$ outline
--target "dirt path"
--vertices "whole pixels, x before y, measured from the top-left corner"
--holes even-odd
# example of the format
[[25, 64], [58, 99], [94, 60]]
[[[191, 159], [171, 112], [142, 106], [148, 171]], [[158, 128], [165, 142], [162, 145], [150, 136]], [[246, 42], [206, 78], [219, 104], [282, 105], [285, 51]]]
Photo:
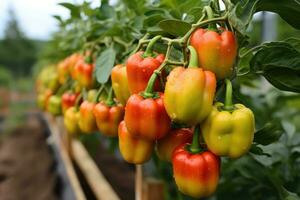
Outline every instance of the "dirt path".
[[39, 122], [36, 117], [29, 117], [25, 122], [26, 125], [22, 125], [14, 130], [0, 142], [0, 200], [55, 200], [59, 198], [56, 195], [57, 176], [54, 170], [54, 161], [48, 147], [47, 146], [44, 133]]

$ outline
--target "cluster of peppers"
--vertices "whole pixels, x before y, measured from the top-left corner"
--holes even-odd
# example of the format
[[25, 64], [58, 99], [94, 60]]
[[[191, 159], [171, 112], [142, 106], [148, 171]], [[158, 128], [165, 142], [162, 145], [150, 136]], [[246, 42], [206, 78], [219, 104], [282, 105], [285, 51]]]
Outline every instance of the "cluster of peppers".
[[[39, 104], [41, 108], [45, 109], [55, 115], [63, 114], [65, 125], [69, 133], [73, 135], [89, 133], [99, 130], [103, 134], [110, 137], [118, 137], [120, 151], [124, 159], [129, 163], [140, 164], [147, 162], [155, 151], [161, 160], [172, 162], [174, 178], [179, 190], [185, 194], [197, 198], [209, 196], [217, 189], [220, 171], [220, 156], [226, 156], [230, 158], [238, 158], [247, 153], [253, 141], [255, 125], [254, 116], [251, 110], [240, 104], [232, 104], [232, 89], [231, 82], [228, 78], [234, 73], [233, 66], [236, 58], [238, 47], [234, 33], [224, 29], [214, 29], [209, 26], [207, 29], [198, 28], [190, 35], [188, 48], [184, 50], [189, 54], [189, 63], [187, 67], [183, 66], [175, 67], [168, 73], [164, 69], [166, 61], [165, 55], [153, 52], [153, 46], [161, 37], [154, 37], [149, 43], [146, 50], [133, 53], [127, 60], [125, 64], [116, 65], [111, 72], [111, 87], [108, 92], [105, 85], [100, 86], [100, 90], [95, 90], [95, 82], [93, 76], [94, 62], [87, 62], [84, 55], [73, 54], [57, 66], [57, 83], [65, 86], [70, 78], [73, 80], [72, 91], [61, 92], [62, 85], [55, 93], [54, 88], [43, 90], [43, 97]], [[215, 102], [215, 97], [217, 82], [224, 83], [226, 90], [225, 103]], [[186, 128], [172, 128], [173, 123], [182, 124]], [[79, 92], [89, 90], [86, 94]]]

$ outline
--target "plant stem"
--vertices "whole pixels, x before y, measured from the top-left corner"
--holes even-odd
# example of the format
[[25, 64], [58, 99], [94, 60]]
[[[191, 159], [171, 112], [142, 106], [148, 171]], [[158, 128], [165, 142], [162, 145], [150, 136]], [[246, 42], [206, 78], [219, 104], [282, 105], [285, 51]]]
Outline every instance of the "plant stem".
[[152, 50], [155, 43], [160, 39], [161, 39], [161, 36], [159, 35], [157, 36], [156, 36], [152, 39], [151, 40], [148, 45], [145, 52], [144, 51], [143, 57], [151, 57], [152, 55], [152, 51], [154, 50]]
[[[211, 7], [209, 6], [205, 6], [204, 9], [207, 15], [208, 19], [213, 19], [214, 17], [213, 11]], [[216, 31], [217, 30], [216, 25], [211, 23], [210, 25], [209, 23], [208, 29], [214, 31]]]
[[201, 152], [201, 147], [199, 143], [200, 131], [200, 126], [198, 125], [196, 125], [194, 131], [193, 136], [192, 143], [189, 148], [189, 150], [192, 154], [196, 154]]
[[141, 95], [145, 98], [154, 98], [156, 95], [157, 94], [153, 92], [153, 88], [157, 77], [159, 73], [159, 71], [155, 70], [151, 76], [148, 82], [146, 89], [142, 93]]
[[226, 89], [226, 94], [225, 98], [224, 109], [227, 111], [233, 111], [234, 109], [234, 107], [232, 101], [232, 85], [230, 80], [229, 79], [225, 79]]
[[97, 93], [95, 97], [94, 102], [97, 103], [99, 99], [100, 96], [104, 90], [104, 84], [102, 85], [101, 86], [97, 92]]
[[107, 98], [105, 102], [106, 105], [110, 107], [114, 106], [116, 104], [113, 98], [114, 96], [114, 92], [112, 87], [111, 87]]
[[194, 47], [190, 46], [188, 46], [188, 48], [190, 52], [190, 56], [188, 68], [197, 68], [198, 66], [198, 58], [197, 53]]

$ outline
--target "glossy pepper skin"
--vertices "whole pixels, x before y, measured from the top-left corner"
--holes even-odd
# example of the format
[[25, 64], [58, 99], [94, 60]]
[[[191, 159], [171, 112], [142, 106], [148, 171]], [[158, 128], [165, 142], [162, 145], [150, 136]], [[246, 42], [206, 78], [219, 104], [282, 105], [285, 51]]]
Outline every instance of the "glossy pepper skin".
[[75, 66], [75, 75], [76, 79], [82, 87], [88, 88], [92, 88], [94, 84], [93, 74], [94, 66], [95, 68], [94, 64], [90, 64], [85, 62], [83, 58], [82, 58], [78, 60]]
[[52, 95], [49, 99], [49, 101], [47, 107], [48, 113], [49, 111], [52, 115], [57, 116], [62, 114], [61, 101], [61, 96], [56, 95]]
[[171, 162], [172, 158], [172, 154], [175, 149], [180, 145], [187, 143], [191, 143], [192, 139], [192, 134], [193, 136], [191, 129], [186, 128], [182, 128], [180, 129], [175, 129], [170, 131], [167, 136], [157, 141], [157, 145], [156, 148], [158, 157], [162, 160]]
[[88, 134], [93, 132], [97, 130], [97, 127], [95, 118], [93, 112], [94, 106], [95, 108], [95, 103], [90, 102], [86, 100], [82, 102], [81, 106], [80, 104], [79, 114], [80, 112], [79, 119], [79, 124], [80, 130], [84, 133]]
[[80, 133], [79, 121], [80, 117], [79, 111], [75, 106], [71, 106], [73, 107], [68, 108], [65, 113], [64, 116], [64, 124], [68, 133], [72, 135], [76, 135]]
[[250, 148], [253, 141], [254, 135], [255, 123], [254, 116], [251, 110], [247, 108], [241, 104], [234, 104], [235, 109], [231, 112], [222, 109], [223, 105], [222, 103], [216, 103], [213, 108], [210, 114], [207, 118], [202, 124], [202, 131], [204, 139], [210, 151], [217, 155], [222, 156], [227, 156], [231, 158], [237, 158], [247, 153]]
[[196, 67], [188, 68], [178, 67], [173, 69], [167, 78], [165, 89], [164, 98], [164, 103], [166, 110], [168, 114], [172, 120], [190, 125], [194, 125], [204, 120], [210, 112], [212, 108], [215, 93], [216, 89], [216, 79], [214, 73], [209, 71], [205, 71], [201, 68], [194, 68]]
[[187, 144], [183, 144], [175, 149], [172, 156], [173, 172], [176, 184], [181, 192], [187, 195], [191, 196], [195, 198], [207, 197], [214, 193], [217, 187], [219, 178], [220, 162], [220, 158], [209, 151], [205, 151], [195, 154], [189, 152], [186, 147]]
[[218, 79], [223, 79], [231, 76], [233, 70], [233, 66], [236, 58], [237, 52], [237, 42], [233, 33], [229, 31], [224, 30], [219, 33], [215, 31], [207, 29], [197, 29], [191, 36], [190, 40], [190, 44], [195, 48], [198, 54], [198, 58], [200, 66], [206, 70], [211, 71], [215, 73]]
[[170, 128], [171, 121], [165, 110], [163, 102], [164, 95], [162, 93], [158, 93], [158, 98], [145, 98], [138, 94], [131, 95], [127, 102], [125, 110], [125, 120], [128, 130], [132, 136], [146, 139], [151, 140], [156, 140], [161, 138], [165, 136], [169, 132]]
[[125, 66], [120, 64], [121, 65], [116, 65], [112, 70], [111, 74], [112, 86], [114, 91], [115, 97], [116, 95], [117, 100], [119, 100], [121, 104], [125, 106], [128, 99], [130, 95], [128, 84], [128, 81], [126, 68]]
[[39, 94], [38, 95], [37, 103], [39, 108], [43, 110], [46, 110], [48, 106], [49, 99], [52, 95], [52, 91], [49, 89], [47, 89]]
[[67, 109], [75, 105], [76, 99], [77, 98], [79, 94], [77, 94], [70, 92], [65, 92], [62, 96], [62, 109], [63, 113], [65, 113]]
[[68, 60], [66, 59], [62, 61], [58, 64], [57, 68], [58, 74], [58, 79], [60, 83], [60, 84], [64, 84], [66, 81], [69, 74], [68, 64]]
[[148, 161], [151, 157], [153, 151], [154, 145], [155, 144], [151, 141], [145, 140], [141, 138], [136, 138], [131, 135], [128, 131], [126, 127], [126, 125], [124, 121], [122, 121], [119, 126], [118, 132], [119, 142], [119, 148], [122, 155], [125, 160], [130, 163], [135, 164], [141, 164]]
[[103, 101], [95, 105], [93, 112], [96, 120], [97, 126], [101, 133], [105, 135], [105, 136], [114, 137], [118, 135], [118, 131], [119, 123], [123, 120], [124, 116], [124, 107], [120, 104], [118, 104], [111, 106], [106, 105]]
[[[143, 91], [146, 88], [148, 81], [155, 70], [161, 65], [165, 58], [163, 54], [160, 54], [154, 57], [143, 57], [144, 52], [143, 51], [139, 51], [128, 58], [126, 65], [128, 81], [129, 90], [132, 94], [136, 94]], [[160, 89], [160, 85], [159, 80], [156, 80], [156, 82], [154, 87], [155, 91]]]

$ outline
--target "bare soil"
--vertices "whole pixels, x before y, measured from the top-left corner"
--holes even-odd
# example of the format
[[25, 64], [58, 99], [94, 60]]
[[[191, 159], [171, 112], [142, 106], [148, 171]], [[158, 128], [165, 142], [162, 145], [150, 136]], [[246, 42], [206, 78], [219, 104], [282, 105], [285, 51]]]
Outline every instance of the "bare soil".
[[29, 117], [24, 121], [24, 125], [21, 125], [12, 131], [0, 141], [0, 200], [54, 200], [58, 199], [56, 189], [58, 176], [54, 170], [55, 162], [46, 142], [46, 136], [43, 131], [45, 131], [36, 117]]

